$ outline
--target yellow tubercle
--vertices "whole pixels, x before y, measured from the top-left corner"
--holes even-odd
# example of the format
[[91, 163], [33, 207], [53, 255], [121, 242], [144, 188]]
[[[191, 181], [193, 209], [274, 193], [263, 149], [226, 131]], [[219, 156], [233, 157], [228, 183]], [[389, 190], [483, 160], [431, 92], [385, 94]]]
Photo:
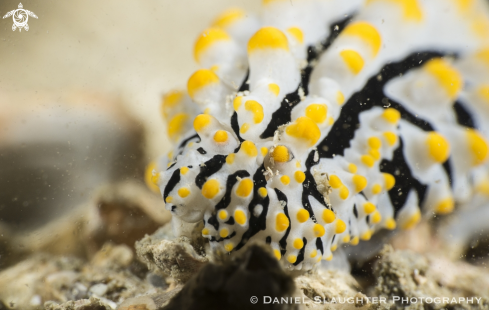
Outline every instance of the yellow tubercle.
[[306, 177], [304, 173], [305, 172], [300, 171], [296, 171], [294, 174], [294, 179], [295, 177], [296, 182], [301, 183], [303, 183], [305, 181]]
[[346, 226], [345, 222], [340, 219], [336, 219], [336, 225], [335, 232], [336, 234], [340, 234], [344, 232], [346, 230]]
[[370, 230], [368, 230], [359, 237], [362, 239], [362, 240], [367, 241], [371, 239], [372, 233]]
[[211, 46], [217, 42], [222, 41], [227, 41], [231, 40], [230, 36], [221, 28], [214, 27], [204, 30], [199, 36], [194, 46], [194, 59], [198, 62], [200, 62], [201, 54], [205, 51]]
[[345, 101], [345, 99], [344, 95], [341, 91], [337, 91], [336, 98], [336, 100], [339, 105], [343, 105]]
[[307, 117], [299, 117], [296, 121], [291, 124], [287, 126], [285, 132], [291, 136], [307, 142], [308, 146], [314, 146], [319, 139], [321, 135], [321, 132], [318, 127], [314, 121]]
[[350, 242], [350, 244], [354, 246], [357, 245], [358, 245], [359, 241], [359, 237], [357, 236], [355, 236]]
[[347, 236], [344, 236], [342, 240], [344, 244], [345, 243], [351, 242], [350, 241], [350, 235], [345, 235]]
[[258, 190], [258, 194], [263, 198], [267, 197], [268, 193], [267, 194], [267, 189], [264, 187], [260, 187]]
[[218, 213], [218, 215], [219, 219], [224, 220], [226, 220], [228, 217], [228, 212], [225, 210], [220, 210]]
[[325, 222], [329, 224], [329, 223], [333, 223], [335, 221], [336, 217], [334, 213], [334, 212], [329, 209], [324, 209], [322, 214], [322, 218], [324, 221]]
[[245, 103], [245, 109], [253, 114], [253, 120], [255, 124], [261, 123], [264, 117], [263, 107], [261, 104], [254, 100], [247, 100]]
[[381, 36], [378, 31], [374, 26], [367, 22], [362, 21], [358, 21], [350, 24], [344, 29], [341, 35], [345, 35], [354, 36], [358, 37], [368, 44], [371, 48], [374, 56], [376, 56], [380, 49], [381, 48], [382, 40]]
[[235, 111], [239, 111], [238, 110], [242, 103], [242, 98], [244, 97], [240, 96], [238, 96], [234, 98], [233, 103], [233, 107]]
[[325, 230], [323, 226], [319, 224], [314, 224], [313, 228], [313, 232], [315, 236], [315, 237], [319, 238], [323, 236], [325, 234]]
[[333, 258], [333, 254], [330, 254], [329, 256], [324, 259], [327, 261], [331, 261]]
[[208, 228], [204, 228], [203, 230], [202, 228], [202, 235], [209, 235], [209, 229]]
[[266, 156], [268, 153], [268, 148], [264, 147], [262, 147], [261, 146], [260, 151], [262, 155], [262, 156]]
[[327, 116], [327, 106], [324, 104], [311, 104], [306, 108], [305, 112], [306, 116], [313, 120], [314, 122], [318, 124], [322, 123], [326, 120]]
[[407, 230], [412, 228], [420, 221], [421, 217], [421, 213], [418, 209], [405, 223], [404, 222], [401, 228], [404, 230]]
[[380, 222], [382, 219], [381, 213], [379, 211], [375, 211], [372, 215], [371, 220], [372, 224], [376, 224]]
[[236, 194], [241, 197], [248, 197], [251, 193], [253, 189], [253, 181], [250, 179], [242, 179], [239, 184], [236, 190]]
[[289, 50], [288, 42], [287, 38], [283, 32], [278, 29], [274, 27], [264, 27], [259, 30], [252, 36], [248, 42], [248, 53], [251, 53], [257, 50], [276, 49]]
[[469, 148], [473, 156], [473, 162], [474, 166], [480, 165], [487, 159], [488, 151], [488, 145], [486, 141], [482, 135], [478, 131], [471, 129], [467, 129], [467, 139], [469, 146]]
[[339, 178], [338, 176], [334, 175], [330, 175], [329, 178], [329, 183], [332, 188], [336, 189], [340, 188], [343, 184]]
[[258, 153], [257, 149], [254, 143], [250, 141], [244, 141], [241, 145], [240, 151], [241, 150], [247, 155], [251, 157], [255, 157], [259, 154]]
[[247, 221], [247, 217], [244, 211], [237, 209], [234, 213], [234, 218], [239, 225], [245, 225]]
[[392, 218], [388, 218], [390, 219], [387, 219], [385, 223], [385, 227], [390, 230], [394, 230], [395, 229], [397, 225], [395, 220]]
[[435, 212], [438, 214], [447, 214], [452, 212], [454, 208], [455, 204], [454, 199], [451, 197], [449, 197], [442, 200], [437, 204], [435, 208]]
[[440, 84], [445, 90], [448, 95], [450, 99], [455, 99], [460, 91], [463, 85], [463, 80], [461, 74], [446, 61], [440, 58], [429, 60], [425, 65], [424, 69], [437, 79]]
[[235, 157], [235, 153], [233, 153], [229, 154], [226, 158], [226, 163], [230, 165], [234, 163]]
[[390, 146], [394, 146], [397, 141], [397, 135], [395, 133], [391, 132], [388, 131], [383, 133], [384, 138], [386, 139], [389, 145]]
[[274, 249], [273, 251], [275, 256], [277, 259], [278, 260], [282, 259], [281, 258], [281, 253], [278, 249]]
[[351, 163], [348, 165], [348, 169], [350, 173], [356, 173], [358, 168], [357, 167], [355, 164]]
[[276, 229], [278, 232], [282, 232], [286, 230], [289, 226], [289, 222], [290, 224], [288, 217], [283, 213], [279, 213], [276, 217]]
[[[400, 5], [403, 11], [403, 18], [408, 21], [413, 21], [418, 22], [422, 20], [423, 14], [420, 6], [419, 5], [417, 0], [382, 0]], [[365, 4], [369, 4], [375, 2], [380, 0], [367, 0]]]
[[395, 125], [396, 124], [398, 123], [401, 117], [401, 115], [399, 111], [393, 108], [389, 108], [385, 109], [382, 115], [383, 118], [388, 122]]
[[372, 137], [368, 138], [367, 142], [370, 148], [377, 150], [380, 148], [381, 148], [382, 144], [381, 140], [377, 137]]
[[310, 257], [311, 258], [313, 258], [317, 256], [317, 251], [315, 248], [312, 252], [311, 250]]
[[357, 74], [362, 70], [365, 62], [364, 61], [363, 57], [357, 52], [353, 50], [344, 50], [340, 52], [340, 55], [345, 63], [348, 67], [352, 73]]
[[241, 127], [240, 129], [240, 133], [243, 134], [244, 134], [249, 130], [250, 126], [248, 123], [244, 123]]
[[223, 143], [227, 141], [228, 139], [228, 133], [226, 131], [222, 130], [217, 130], [213, 138], [215, 142], [219, 143]]
[[287, 261], [292, 264], [294, 264], [296, 262], [297, 258], [295, 255], [288, 255], [287, 257]]
[[234, 247], [233, 243], [228, 243], [224, 245], [224, 247], [227, 252], [231, 252], [234, 248]]
[[185, 198], [190, 195], [190, 191], [187, 187], [183, 187], [179, 189], [178, 192], [177, 192], [180, 197]]
[[302, 249], [304, 245], [304, 243], [302, 239], [298, 238], [296, 238], [293, 243], [293, 247], [296, 249]]
[[360, 192], [368, 185], [368, 181], [367, 180], [364, 176], [359, 175], [355, 175], [352, 177], [352, 181], [355, 186], [355, 190], [356, 192]]
[[300, 209], [297, 213], [297, 219], [300, 223], [304, 223], [305, 222], [309, 219], [310, 215], [308, 211], [305, 209]]
[[153, 173], [156, 168], [156, 162], [152, 162], [146, 167], [144, 176], [145, 182], [148, 188], [151, 190], [156, 193], [160, 193], [160, 189], [154, 181], [155, 181], [155, 176], [158, 176], [159, 179], [159, 174], [157, 173]]
[[222, 13], [212, 22], [212, 26], [215, 27], [225, 28], [233, 24], [237, 21], [243, 19], [246, 15], [245, 11], [244, 11], [240, 9], [234, 8], [232, 9], [226, 10], [226, 11]]
[[229, 233], [228, 229], [226, 228], [224, 228], [220, 230], [219, 234], [221, 238], [225, 238], [228, 237]]
[[211, 179], [204, 183], [203, 187], [202, 188], [202, 194], [205, 198], [210, 199], [214, 198], [219, 192], [220, 190], [220, 185], [219, 181], [215, 180], [216, 179]]
[[181, 169], [180, 167], [180, 172], [182, 175], [186, 175], [188, 173], [189, 169], [188, 167], [182, 167]]
[[362, 155], [361, 158], [362, 163], [368, 167], [371, 168], [373, 167], [375, 163], [375, 159], [370, 155]]
[[270, 155], [274, 161], [274, 162], [283, 163], [288, 162], [290, 157], [289, 153], [288, 148], [282, 145], [279, 145], [275, 147]]
[[280, 182], [281, 180], [282, 184], [287, 185], [290, 183], [290, 179], [287, 175], [283, 175], [285, 176], [280, 177]]
[[211, 122], [212, 121], [212, 117], [210, 115], [206, 114], [201, 114], [197, 116], [196, 116], [193, 123], [194, 128], [197, 133], [202, 132], [202, 130], [206, 128]]
[[270, 83], [268, 86], [269, 90], [276, 96], [278, 96], [280, 91], [280, 87], [276, 84], [274, 83]]
[[340, 187], [339, 191], [339, 195], [341, 199], [346, 200], [349, 196], [349, 191], [347, 187], [343, 185], [343, 186]]
[[173, 197], [171, 196], [167, 196], [167, 198], [165, 200], [166, 203], [171, 203], [173, 201]]
[[394, 176], [392, 174], [386, 173], [382, 173], [384, 180], [386, 189], [389, 190], [391, 190], [395, 185], [396, 180]]
[[173, 141], [174, 139], [174, 141], [178, 139], [180, 135], [184, 133], [185, 125], [188, 119], [189, 119], [189, 115], [185, 113], [179, 113], [175, 115], [174, 115], [168, 123], [167, 130], [168, 134]]
[[330, 250], [333, 252], [337, 250], [337, 244], [335, 244], [331, 246]]
[[291, 27], [287, 29], [287, 32], [293, 37], [300, 43], [303, 44], [304, 40], [304, 35], [301, 29], [297, 27]]
[[220, 83], [219, 77], [211, 70], [207, 69], [199, 69], [190, 77], [187, 83], [187, 89], [188, 93], [193, 100], [196, 94], [203, 88], [212, 85]]
[[370, 149], [368, 152], [368, 154], [372, 156], [375, 160], [379, 160], [381, 157], [381, 152], [380, 154], [379, 150], [375, 149]]
[[376, 206], [372, 203], [370, 202], [366, 202], [365, 204], [364, 202], [363, 209], [364, 207], [364, 211], [366, 214], [370, 214], [372, 213], [376, 210]]
[[436, 132], [430, 132], [427, 136], [426, 142], [428, 147], [428, 151], [431, 158], [438, 163], [442, 163], [446, 161], [450, 154], [450, 147], [448, 142], [443, 136]]
[[184, 94], [182, 91], [171, 91], [163, 96], [162, 101], [162, 105], [161, 105], [164, 118], [166, 119], [170, 112], [170, 110], [176, 106], [182, 101]]
[[379, 184], [374, 184], [372, 187], [372, 194], [376, 195], [381, 193], [382, 191], [382, 186]]

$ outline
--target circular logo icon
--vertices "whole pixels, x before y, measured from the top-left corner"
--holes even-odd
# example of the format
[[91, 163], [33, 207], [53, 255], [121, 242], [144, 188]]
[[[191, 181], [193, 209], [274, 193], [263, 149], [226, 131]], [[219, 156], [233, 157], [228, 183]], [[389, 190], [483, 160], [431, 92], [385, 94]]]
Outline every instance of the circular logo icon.
[[252, 304], [256, 304], [258, 302], [258, 298], [256, 296], [252, 296], [250, 299], [250, 300]]

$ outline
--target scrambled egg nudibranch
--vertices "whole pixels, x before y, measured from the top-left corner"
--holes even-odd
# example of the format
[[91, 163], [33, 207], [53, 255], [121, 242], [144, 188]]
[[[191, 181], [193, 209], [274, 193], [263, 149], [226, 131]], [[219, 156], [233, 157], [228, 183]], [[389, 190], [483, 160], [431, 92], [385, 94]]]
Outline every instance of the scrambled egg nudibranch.
[[208, 239], [212, 248], [225, 253], [239, 251], [250, 239], [264, 240], [272, 247], [277, 259], [296, 269], [310, 269], [321, 260], [331, 260], [336, 249], [343, 244], [355, 245], [382, 229], [408, 229], [416, 225], [423, 214], [445, 214], [477, 197], [487, 198], [489, 191], [488, 139], [489, 135], [489, 2], [474, 0], [298, 0], [264, 0], [261, 15], [257, 16], [235, 9], [224, 11], [195, 41], [194, 56], [201, 68], [189, 77], [186, 91], [175, 91], [164, 96], [162, 109], [170, 138], [177, 144], [174, 152], [149, 167], [146, 179], [163, 197], [174, 218], [187, 223], [203, 223], [202, 235]]

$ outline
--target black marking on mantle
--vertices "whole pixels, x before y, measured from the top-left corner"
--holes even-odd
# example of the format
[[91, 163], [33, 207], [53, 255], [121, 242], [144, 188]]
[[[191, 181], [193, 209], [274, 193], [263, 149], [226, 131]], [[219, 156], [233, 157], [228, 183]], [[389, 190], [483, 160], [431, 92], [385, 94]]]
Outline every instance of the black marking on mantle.
[[220, 170], [224, 164], [226, 156], [224, 155], [215, 155], [215, 156], [206, 162], [205, 162], [203, 166], [200, 166], [200, 173], [196, 176], [195, 183], [199, 188], [200, 189], [202, 189], [203, 184], [206, 182], [208, 177], [209, 177]]

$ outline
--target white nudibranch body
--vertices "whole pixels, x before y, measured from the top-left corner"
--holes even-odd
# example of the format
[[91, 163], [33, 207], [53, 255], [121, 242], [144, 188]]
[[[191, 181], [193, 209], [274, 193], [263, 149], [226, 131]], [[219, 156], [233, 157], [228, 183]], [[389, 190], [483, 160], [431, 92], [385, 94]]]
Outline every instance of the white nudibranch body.
[[147, 178], [163, 196], [167, 207], [180, 222], [205, 224], [201, 234], [209, 240], [212, 248], [222, 252], [238, 252], [251, 238], [265, 241], [273, 248], [276, 258], [297, 269], [310, 269], [322, 259], [330, 260], [338, 246], [370, 239], [380, 229], [409, 229], [417, 223], [423, 214], [443, 214], [468, 204], [474, 196], [488, 197], [489, 191], [489, 167], [487, 163], [489, 122], [489, 3], [475, 0], [296, 0], [265, 0], [260, 18], [237, 9], [224, 12], [196, 41], [194, 53], [196, 60], [202, 67], [189, 78], [186, 91], [170, 93], [163, 98], [163, 113], [168, 125], [168, 134], [177, 146], [170, 155], [150, 166]]

